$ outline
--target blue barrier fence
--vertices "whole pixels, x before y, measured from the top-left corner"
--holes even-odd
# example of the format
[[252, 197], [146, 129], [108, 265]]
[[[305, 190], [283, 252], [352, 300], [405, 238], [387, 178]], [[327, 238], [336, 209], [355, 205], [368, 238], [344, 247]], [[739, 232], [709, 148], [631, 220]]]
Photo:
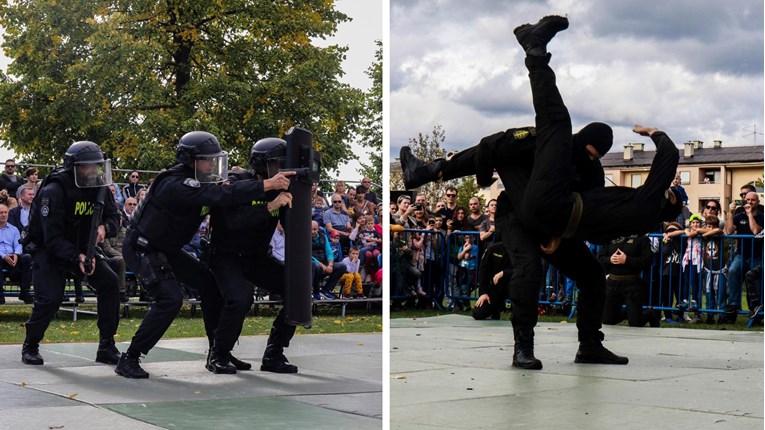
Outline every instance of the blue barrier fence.
[[[733, 307], [741, 314], [762, 314], [763, 281], [762, 268], [763, 263], [762, 238], [749, 235], [732, 235], [690, 238], [682, 235], [665, 242], [661, 234], [649, 234], [654, 255], [651, 267], [642, 274], [647, 286], [645, 306], [670, 314], [674, 312], [723, 313], [727, 307]], [[478, 232], [457, 232], [447, 235], [440, 231], [407, 229], [394, 235], [391, 244], [391, 300], [398, 301], [411, 299], [432, 300], [436, 307], [450, 307], [459, 302], [465, 302], [478, 299], [477, 275], [481, 255], [487, 246], [479, 243]], [[573, 283], [558, 275], [556, 269], [550, 268], [546, 282], [540, 282], [540, 305], [572, 305], [572, 314], [576, 305], [577, 291]], [[457, 256], [467, 240], [478, 245], [479, 251], [475, 267]]]

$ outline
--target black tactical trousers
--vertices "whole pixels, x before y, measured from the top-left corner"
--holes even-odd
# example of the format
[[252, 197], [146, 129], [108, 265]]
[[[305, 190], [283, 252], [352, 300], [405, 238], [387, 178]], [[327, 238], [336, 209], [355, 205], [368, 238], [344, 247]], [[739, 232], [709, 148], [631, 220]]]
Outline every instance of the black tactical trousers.
[[[197, 291], [200, 297], [205, 331], [211, 341], [220, 320], [223, 303], [220, 291], [210, 270], [202, 266], [197, 259], [180, 250], [178, 252], [165, 254], [170, 267], [167, 279], [163, 279], [145, 286], [155, 301], [150, 308], [132, 339], [129, 350], [143, 354], [147, 354], [163, 336], [176, 316], [183, 303], [184, 295], [181, 284]], [[136, 248], [134, 241], [126, 240], [123, 245], [123, 254], [126, 264], [137, 274], [140, 267], [141, 260], [149, 258], [152, 251], [145, 253]]]
[[[213, 256], [211, 265], [222, 294], [224, 303], [222, 315], [218, 326], [215, 332], [215, 346], [219, 351], [227, 352], [232, 350], [242, 331], [243, 322], [253, 303], [255, 286], [268, 290], [272, 294], [284, 295], [285, 269], [282, 262], [271, 256], [257, 258], [241, 256], [223, 253], [217, 253]], [[295, 332], [296, 327], [285, 323], [284, 312], [284, 306], [279, 311], [273, 324], [272, 333], [278, 343], [283, 347], [287, 347]]]
[[[539, 295], [539, 287], [544, 275], [541, 262], [543, 254], [540, 250], [539, 241], [532, 237], [516, 213], [512, 210], [504, 211], [496, 217], [497, 229], [505, 246], [513, 266], [513, 273], [510, 283], [510, 298], [512, 302], [512, 322], [514, 329], [532, 329], [537, 323], [537, 307]], [[583, 242], [571, 239], [563, 239], [558, 249], [551, 255], [544, 255], [545, 259], [558, 268], [564, 275], [577, 282], [579, 293], [577, 304], [577, 319], [578, 337], [580, 341], [598, 341], [603, 339], [600, 331], [605, 297], [605, 275], [602, 267]]]
[[[630, 326], [635, 327], [641, 327], [648, 323], [648, 319], [643, 309], [644, 299], [646, 295], [646, 289], [643, 280], [638, 279], [630, 281], [607, 281], [606, 290], [606, 295], [603, 318], [603, 323], [611, 325], [618, 324], [626, 318]], [[622, 305], [626, 305], [626, 314], [622, 309]]]
[[[35, 289], [35, 302], [29, 320], [25, 323], [26, 331], [26, 343], [37, 344], [42, 340], [45, 332], [55, 316], [64, 297], [64, 292], [66, 273], [71, 272], [80, 272], [79, 266], [75, 269], [74, 265], [67, 265], [51, 256], [44, 250], [40, 250], [33, 255], [33, 277]], [[116, 332], [119, 320], [118, 276], [109, 266], [106, 260], [97, 258], [94, 273], [88, 277], [88, 283], [97, 294], [97, 309], [98, 317], [97, 324], [101, 339], [111, 339]]]

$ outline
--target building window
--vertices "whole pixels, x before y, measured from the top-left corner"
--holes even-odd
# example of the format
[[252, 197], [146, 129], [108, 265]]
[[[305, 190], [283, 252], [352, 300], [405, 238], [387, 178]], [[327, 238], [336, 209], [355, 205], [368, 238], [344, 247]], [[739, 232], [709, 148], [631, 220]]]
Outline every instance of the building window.
[[681, 183], [682, 185], [686, 185], [690, 184], [690, 171], [679, 171]]
[[707, 184], [715, 184], [720, 183], [721, 179], [721, 168], [709, 168], [707, 169], [701, 169], [700, 174], [700, 182]]
[[637, 188], [642, 185], [642, 174], [637, 173], [639, 174], [631, 174], [630, 177], [631, 187], [633, 188]]
[[614, 186], [615, 184], [613, 180], [613, 174], [606, 174], [604, 175], [605, 181], [605, 186]]

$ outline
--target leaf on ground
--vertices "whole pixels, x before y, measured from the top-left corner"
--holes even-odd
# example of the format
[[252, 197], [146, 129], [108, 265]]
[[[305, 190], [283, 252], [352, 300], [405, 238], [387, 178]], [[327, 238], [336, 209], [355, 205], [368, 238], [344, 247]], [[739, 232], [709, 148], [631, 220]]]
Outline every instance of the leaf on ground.
[[20, 386], [24, 387], [28, 385], [27, 384], [25, 381], [21, 381]]
[[402, 375], [395, 375], [394, 374], [393, 379], [403, 380], [407, 379], [407, 377]]
[[68, 395], [68, 398], [73, 399], [77, 397], [78, 395], [78, 393], [73, 393]]
[[71, 334], [70, 335], [76, 336], [77, 335], [81, 332], [77, 331], [73, 331], [69, 333]]
[[364, 343], [363, 342], [359, 342], [355, 345], [360, 346], [364, 346]]
[[335, 320], [332, 322], [336, 325], [339, 325], [343, 323], [339, 320]]

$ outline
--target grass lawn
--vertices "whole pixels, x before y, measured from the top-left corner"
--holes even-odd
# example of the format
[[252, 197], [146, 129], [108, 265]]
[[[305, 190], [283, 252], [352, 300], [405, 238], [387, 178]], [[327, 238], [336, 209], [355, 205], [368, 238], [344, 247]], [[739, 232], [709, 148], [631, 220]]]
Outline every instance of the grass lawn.
[[[368, 313], [363, 309], [353, 309], [352, 305], [347, 306], [346, 317], [340, 317], [340, 307], [321, 305], [318, 314], [314, 316], [313, 326], [310, 330], [298, 327], [296, 334], [357, 333], [375, 333], [382, 332], [382, 316], [379, 310], [372, 310]], [[87, 342], [99, 340], [95, 316], [78, 313], [78, 321], [72, 321], [72, 314], [68, 312], [59, 312], [58, 318], [52, 321], [47, 331], [43, 342]], [[30, 315], [32, 305], [12, 304], [0, 305], [0, 343], [22, 343], [25, 335], [24, 323]], [[205, 337], [202, 316], [197, 308], [196, 316], [192, 317], [189, 306], [185, 305], [163, 338]], [[245, 319], [242, 335], [268, 335], [270, 327], [278, 309], [261, 306], [259, 316], [250, 315]], [[133, 307], [130, 313], [130, 318], [121, 318], [115, 341], [120, 342], [130, 340], [141, 322], [146, 310]], [[95, 304], [80, 305], [80, 310], [95, 310]]]
[[[750, 328], [745, 327], [750, 320], [745, 315], [739, 315], [735, 324], [730, 324], [714, 325], [703, 323], [671, 323], [661, 322], [662, 327], [684, 328], [693, 329], [726, 330], [730, 330], [763, 331], [763, 325], [754, 325]], [[400, 311], [391, 311], [390, 315], [391, 319], [400, 318], [419, 318], [437, 316], [449, 314], [454, 312], [444, 310], [428, 309], [417, 309], [407, 308]], [[568, 320], [567, 315], [539, 316], [539, 322], [550, 322], [559, 323], [563, 321], [573, 324], [576, 322], [575, 317]], [[501, 320], [509, 320], [511, 315], [508, 311], [501, 314]], [[468, 316], [472, 314], [468, 311], [460, 312], [460, 314]], [[620, 325], [626, 326], [628, 322], [624, 321]]]

